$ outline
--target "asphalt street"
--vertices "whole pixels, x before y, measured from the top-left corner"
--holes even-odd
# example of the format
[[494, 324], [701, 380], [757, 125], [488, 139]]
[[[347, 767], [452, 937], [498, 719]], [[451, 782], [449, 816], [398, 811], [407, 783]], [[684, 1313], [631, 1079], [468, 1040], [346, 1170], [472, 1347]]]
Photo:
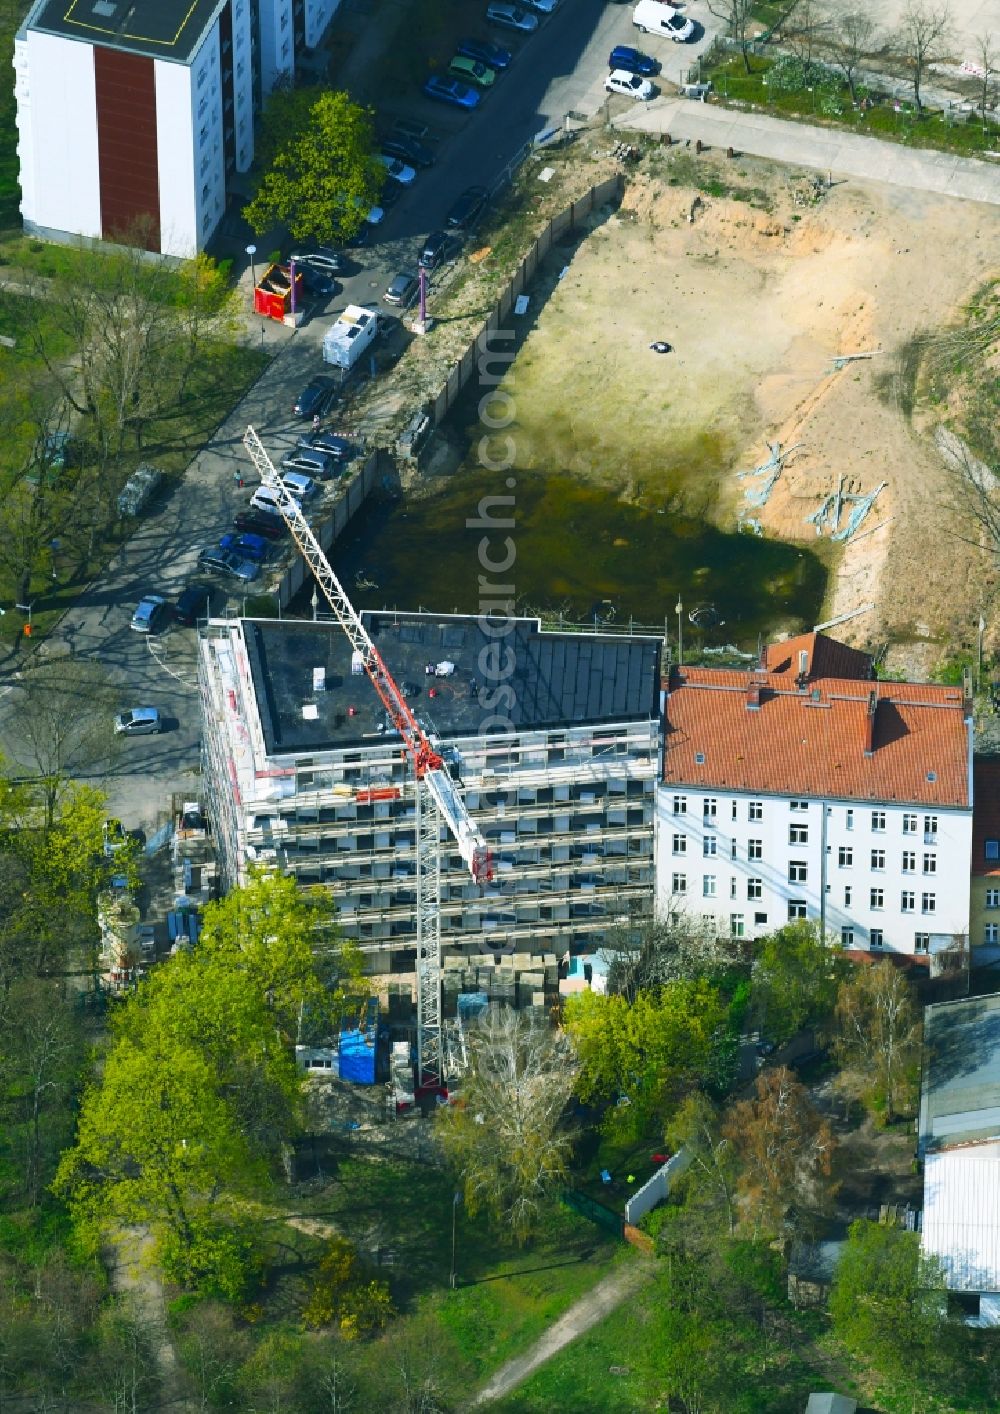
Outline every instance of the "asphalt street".
[[[473, 27], [516, 51], [514, 62], [473, 114], [467, 116], [427, 99], [417, 90], [386, 105], [379, 117], [387, 127], [398, 117], [427, 125], [438, 140], [436, 165], [422, 172], [387, 213], [373, 244], [355, 253], [358, 267], [324, 307], [314, 307], [297, 331], [260, 320], [249, 336], [278, 349], [272, 364], [192, 462], [182, 482], [141, 521], [136, 532], [104, 572], [81, 596], [40, 651], [53, 655], [67, 653], [99, 660], [120, 689], [121, 707], [158, 706], [169, 727], [160, 735], [126, 740], [117, 772], [99, 782], [109, 795], [109, 809], [131, 827], [153, 828], [166, 817], [172, 794], [198, 794], [200, 711], [196, 682], [196, 634], [175, 625], [155, 639], [130, 631], [132, 609], [145, 592], [174, 597], [196, 572], [197, 553], [231, 527], [233, 512], [247, 501], [250, 491], [237, 489], [236, 474], [250, 470], [240, 439], [251, 422], [276, 460], [303, 430], [291, 413], [294, 398], [308, 378], [322, 370], [320, 347], [325, 330], [345, 304], [376, 301], [398, 269], [413, 267], [426, 234], [441, 225], [449, 207], [465, 186], [493, 186], [515, 154], [536, 135], [563, 122], [569, 112], [593, 115], [603, 105], [608, 52], [618, 43], [630, 43], [661, 59], [664, 77], [676, 80], [707, 45], [712, 19], [704, 0], [691, 0], [685, 11], [700, 24], [696, 42], [683, 45], [637, 33], [631, 22], [632, 5], [607, 4], [602, 0], [567, 0], [526, 40], [483, 25]], [[9, 759], [27, 765], [18, 722], [23, 700], [15, 661], [0, 674], [0, 747]], [[240, 597], [219, 586], [216, 608], [240, 609]], [[612, 117], [629, 109], [627, 99], [611, 99]], [[252, 282], [248, 268], [240, 282], [249, 302]]]

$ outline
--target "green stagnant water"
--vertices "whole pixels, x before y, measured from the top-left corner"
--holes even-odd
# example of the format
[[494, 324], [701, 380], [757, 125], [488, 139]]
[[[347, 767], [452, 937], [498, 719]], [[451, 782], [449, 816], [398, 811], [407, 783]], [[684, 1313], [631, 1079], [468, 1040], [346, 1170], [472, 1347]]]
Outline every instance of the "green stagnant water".
[[[480, 552], [484, 529], [468, 526], [484, 496], [514, 495], [514, 528], [493, 531], [487, 549], [494, 562], [503, 563], [507, 534], [513, 539], [516, 557], [506, 574], [485, 575], [487, 582], [513, 583], [517, 609], [586, 621], [596, 612], [620, 625], [632, 618], [643, 625], [676, 624], [675, 606], [679, 595], [684, 604], [685, 634], [706, 647], [728, 643], [753, 650], [758, 636], [812, 625], [819, 616], [827, 571], [818, 557], [808, 549], [747, 534], [725, 533], [673, 504], [637, 506], [623, 502], [613, 491], [566, 475], [516, 471], [516, 487], [506, 488], [507, 474], [463, 470], [445, 479], [439, 493], [390, 503], [373, 501], [349, 527], [335, 548], [335, 564], [358, 607], [418, 608], [441, 612], [479, 612], [482, 598]], [[713, 605], [717, 624], [695, 635], [688, 622], [689, 610]]]

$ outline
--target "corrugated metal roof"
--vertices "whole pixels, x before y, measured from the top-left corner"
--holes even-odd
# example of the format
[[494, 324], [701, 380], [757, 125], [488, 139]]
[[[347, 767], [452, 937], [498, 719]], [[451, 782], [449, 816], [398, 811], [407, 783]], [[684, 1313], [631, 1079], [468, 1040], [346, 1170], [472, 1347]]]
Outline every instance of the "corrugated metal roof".
[[928, 1153], [924, 1173], [923, 1251], [938, 1258], [944, 1267], [947, 1286], [953, 1290], [979, 1292], [1000, 1292], [1000, 1141]]
[[1000, 1138], [1000, 996], [992, 995], [936, 1004], [925, 1008], [923, 1074], [919, 1130], [920, 1150]]

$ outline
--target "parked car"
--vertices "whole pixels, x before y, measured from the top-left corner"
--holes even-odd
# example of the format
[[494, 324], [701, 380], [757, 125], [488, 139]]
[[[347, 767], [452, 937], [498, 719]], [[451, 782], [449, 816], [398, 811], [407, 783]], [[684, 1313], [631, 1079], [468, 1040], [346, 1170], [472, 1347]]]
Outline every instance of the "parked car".
[[467, 110], [475, 109], [480, 100], [480, 95], [476, 91], [446, 75], [433, 75], [426, 80], [423, 89], [424, 94], [429, 98]]
[[308, 475], [292, 470], [284, 470], [281, 474], [281, 481], [286, 490], [299, 502], [310, 499], [317, 494], [318, 487], [314, 480]]
[[650, 80], [628, 72], [624, 70], [613, 70], [605, 80], [604, 87], [607, 92], [619, 94], [637, 101], [649, 101], [654, 97], [656, 90]]
[[503, 3], [495, 3], [488, 6], [486, 12], [487, 21], [500, 27], [510, 29], [525, 34], [533, 33], [538, 27], [538, 17], [514, 5]]
[[419, 285], [418, 277], [411, 271], [402, 271], [397, 273], [383, 295], [383, 300], [388, 304], [405, 309], [409, 307], [417, 296]]
[[543, 15], [548, 15], [554, 12], [559, 3], [559, 0], [526, 0], [526, 3], [534, 10]]
[[308, 263], [296, 264], [296, 272], [301, 273], [306, 294], [311, 299], [327, 299], [336, 293], [338, 286], [336, 280], [326, 272]]
[[305, 451], [316, 449], [336, 462], [348, 462], [358, 453], [358, 448], [347, 438], [334, 433], [320, 431], [298, 440], [297, 447]]
[[205, 548], [199, 553], [198, 560], [199, 567], [211, 573], [215, 573], [247, 583], [251, 582], [259, 576], [260, 565], [233, 551], [214, 546]]
[[233, 552], [241, 557], [259, 564], [265, 563], [270, 554], [273, 545], [265, 538], [248, 532], [242, 533], [227, 533], [220, 539], [219, 548], [223, 550]]
[[234, 526], [237, 530], [246, 531], [274, 541], [284, 538], [288, 532], [287, 527], [277, 514], [272, 514], [263, 510], [245, 510], [237, 513], [234, 517]]
[[396, 158], [416, 168], [427, 168], [433, 165], [436, 159], [432, 150], [418, 139], [399, 133], [392, 133], [382, 140], [380, 146], [383, 155]]
[[306, 266], [332, 277], [345, 274], [345, 262], [341, 254], [332, 248], [321, 246], [300, 248], [289, 256], [289, 261], [295, 261], [298, 266]]
[[195, 626], [199, 618], [208, 616], [211, 604], [211, 587], [195, 581], [184, 588], [177, 600], [174, 611], [177, 622], [185, 626]]
[[456, 238], [451, 234], [442, 230], [437, 230], [429, 234], [425, 242], [419, 258], [419, 266], [428, 270], [433, 270], [445, 262], [457, 247]]
[[446, 218], [446, 224], [455, 229], [466, 229], [475, 225], [483, 213], [488, 201], [488, 192], [483, 186], [473, 186], [468, 188], [460, 195], [452, 206]]
[[157, 707], [139, 707], [130, 708], [114, 717], [114, 729], [116, 734], [131, 736], [159, 733], [162, 729], [162, 718]]
[[633, 11], [633, 25], [643, 33], [653, 33], [669, 38], [675, 42], [685, 42], [695, 34], [695, 25], [690, 19], [657, 0], [639, 0]]
[[138, 632], [153, 634], [160, 632], [169, 620], [169, 605], [163, 597], [158, 595], [147, 595], [139, 603], [133, 613], [130, 625], [131, 629]]
[[250, 502], [250, 507], [255, 511], [261, 511], [280, 518], [281, 514], [276, 493], [266, 486], [260, 486], [253, 495]]
[[325, 376], [315, 376], [306, 386], [295, 402], [292, 410], [296, 416], [305, 418], [325, 415], [336, 400], [337, 386], [333, 379]]
[[488, 65], [499, 72], [507, 69], [512, 61], [511, 51], [489, 40], [466, 37], [457, 42], [456, 49], [457, 54]]
[[406, 187], [414, 182], [416, 174], [414, 167], [408, 165], [401, 160], [385, 153], [380, 153], [378, 159], [385, 168], [390, 179]]
[[644, 77], [654, 77], [661, 72], [661, 63], [656, 59], [631, 46], [618, 45], [610, 53], [608, 63], [609, 69], [623, 71]]
[[487, 90], [496, 82], [496, 71], [485, 63], [462, 56], [456, 55], [449, 65], [448, 73], [471, 86]]
[[307, 449], [298, 448], [282, 459], [282, 472], [296, 472], [319, 481], [327, 480], [336, 474], [333, 460], [322, 451], [314, 446]]

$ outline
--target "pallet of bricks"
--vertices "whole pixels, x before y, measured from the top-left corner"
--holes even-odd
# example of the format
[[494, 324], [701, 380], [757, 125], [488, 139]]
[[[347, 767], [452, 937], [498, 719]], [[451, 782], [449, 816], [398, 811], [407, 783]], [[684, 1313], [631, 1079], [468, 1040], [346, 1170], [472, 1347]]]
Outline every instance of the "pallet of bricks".
[[456, 1016], [458, 997], [463, 994], [477, 993], [486, 994], [491, 1004], [503, 1004], [520, 1009], [536, 1008], [543, 1012], [558, 999], [558, 963], [554, 953], [523, 953], [498, 955], [484, 954], [444, 958], [443, 970], [444, 1015]]

